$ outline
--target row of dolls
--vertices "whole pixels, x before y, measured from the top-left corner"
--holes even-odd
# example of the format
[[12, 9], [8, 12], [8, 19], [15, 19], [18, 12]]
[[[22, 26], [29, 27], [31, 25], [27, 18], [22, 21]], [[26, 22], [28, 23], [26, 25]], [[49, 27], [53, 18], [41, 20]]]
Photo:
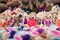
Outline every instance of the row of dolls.
[[[16, 24], [23, 23], [23, 24], [28, 24], [29, 26], [33, 26], [37, 24], [42, 24], [42, 22], [45, 22], [43, 23], [44, 25], [49, 26], [51, 24], [52, 21], [51, 20], [52, 20], [51, 17], [56, 20], [55, 18], [52, 17], [51, 12], [48, 12], [48, 13], [47, 12], [42, 12], [37, 14], [35, 12], [31, 12], [29, 15], [27, 13], [20, 9], [20, 8], [15, 9], [14, 11], [11, 11], [11, 10], [7, 10], [4, 12], [0, 14], [2, 16], [0, 17], [1, 21], [2, 19], [5, 20], [5, 19], [7, 20], [6, 22], [7, 22], [7, 24], [2, 21], [0, 22], [1, 25], [0, 26], [2, 26], [4, 24], [4, 25], [8, 25], [8, 24], [10, 25], [10, 24], [12, 25], [12, 24], [15, 24], [16, 23]], [[51, 11], [54, 12], [54, 11]], [[34, 19], [32, 20], [32, 19]], [[12, 20], [14, 20], [12, 21]], [[14, 21], [16, 21], [14, 22]], [[32, 21], [34, 21], [32, 22]], [[46, 22], [46, 21], [48, 21]], [[31, 20], [31, 21], [30, 21]], [[35, 20], [36, 20], [36, 21]], [[54, 20], [53, 20], [54, 21]], [[17, 21], [17, 22], [16, 22]], [[2, 22], [3, 22], [3, 23]]]
[[[0, 20], [0, 26], [3, 27], [10, 26], [8, 25], [12, 26], [16, 24], [18, 26], [22, 24], [23, 25], [24, 24], [28, 24], [28, 26], [33, 26], [42, 24], [48, 26], [52, 25], [51, 24], [51, 21], [46, 15], [44, 19], [37, 19], [33, 17], [31, 17], [28, 19], [27, 19], [26, 15], [24, 19], [21, 14], [20, 16], [19, 14], [19, 17], [11, 18], [10, 20], [4, 19]], [[4, 20], [6, 22], [1, 21]], [[42, 22], [41, 23], [41, 21], [42, 21]], [[3, 22], [3, 23], [2, 24], [2, 22]]]

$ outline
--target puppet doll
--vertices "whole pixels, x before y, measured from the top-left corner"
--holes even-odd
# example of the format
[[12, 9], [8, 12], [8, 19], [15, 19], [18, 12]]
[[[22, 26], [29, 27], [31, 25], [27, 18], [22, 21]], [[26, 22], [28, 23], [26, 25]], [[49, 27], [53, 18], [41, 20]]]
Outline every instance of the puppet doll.
[[44, 19], [45, 15], [44, 12], [40, 12], [37, 14], [37, 18], [38, 18], [42, 21], [40, 23], [44, 25]]
[[47, 17], [46, 18], [44, 22], [45, 26], [49, 27], [51, 23], [50, 19]]
[[[31, 26], [29, 27], [34, 26], [36, 25], [36, 18], [35, 20], [36, 16], [34, 15], [35, 13], [32, 12], [30, 15], [29, 21], [28, 22], [28, 26]], [[33, 14], [32, 14], [32, 13], [33, 13]]]

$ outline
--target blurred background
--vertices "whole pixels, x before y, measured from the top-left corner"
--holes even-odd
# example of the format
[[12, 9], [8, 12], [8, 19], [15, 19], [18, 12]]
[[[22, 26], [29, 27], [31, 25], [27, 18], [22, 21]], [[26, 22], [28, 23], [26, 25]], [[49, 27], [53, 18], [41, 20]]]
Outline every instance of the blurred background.
[[7, 9], [9, 8], [14, 9], [17, 7], [19, 7], [25, 11], [28, 12], [26, 11], [32, 12], [30, 11], [37, 12], [42, 11], [42, 10], [46, 11], [50, 11], [53, 3], [53, 5], [54, 5], [58, 4], [56, 5], [60, 6], [60, 0], [0, 0], [0, 13], [1, 13]]

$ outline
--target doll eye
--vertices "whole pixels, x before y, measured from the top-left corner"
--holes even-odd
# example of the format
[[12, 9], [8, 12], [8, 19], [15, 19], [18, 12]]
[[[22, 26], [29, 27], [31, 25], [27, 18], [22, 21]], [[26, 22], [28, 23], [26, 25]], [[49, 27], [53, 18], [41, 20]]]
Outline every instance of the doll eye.
[[22, 15], [19, 15], [19, 17], [22, 17]]

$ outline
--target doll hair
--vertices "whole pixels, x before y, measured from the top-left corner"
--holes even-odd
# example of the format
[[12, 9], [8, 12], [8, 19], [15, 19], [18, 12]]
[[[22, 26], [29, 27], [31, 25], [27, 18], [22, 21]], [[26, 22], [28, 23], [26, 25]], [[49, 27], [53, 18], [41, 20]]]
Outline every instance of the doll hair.
[[30, 35], [26, 34], [27, 35], [22, 36], [22, 40], [30, 40]]

